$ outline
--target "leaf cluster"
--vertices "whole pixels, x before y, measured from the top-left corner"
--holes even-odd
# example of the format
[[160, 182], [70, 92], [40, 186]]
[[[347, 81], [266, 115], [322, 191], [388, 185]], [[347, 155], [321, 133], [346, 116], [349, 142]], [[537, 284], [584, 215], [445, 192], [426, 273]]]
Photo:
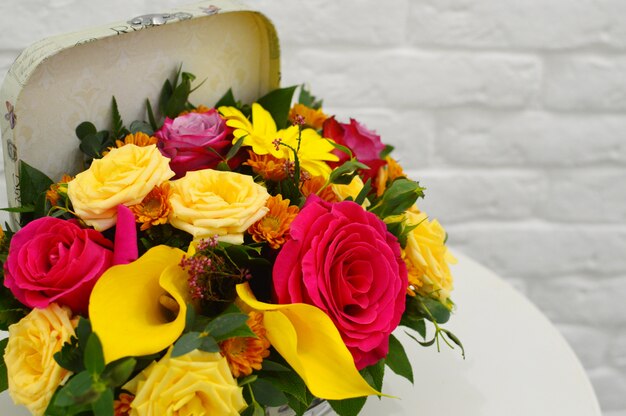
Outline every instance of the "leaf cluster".
[[42, 172], [20, 159], [18, 168], [19, 174], [19, 178], [20, 206], [12, 208], [2, 208], [3, 211], [20, 214], [20, 225], [23, 226], [33, 220], [47, 215], [49, 206], [46, 199], [46, 192], [54, 182]]
[[97, 335], [91, 331], [91, 326], [88, 320], [81, 318], [76, 329], [77, 336], [70, 339], [54, 357], [59, 365], [75, 373], [66, 384], [57, 390], [51, 400], [45, 414], [50, 416], [75, 415], [85, 412], [92, 412], [97, 416], [113, 416], [113, 405], [116, 389], [123, 385], [132, 375], [138, 361], [131, 357], [123, 358], [107, 364], [105, 362], [101, 343]]
[[[465, 351], [462, 343], [458, 337], [449, 330], [441, 327], [440, 325], [445, 323], [449, 320], [453, 304], [448, 300], [445, 304], [436, 299], [417, 294], [414, 296], [407, 296], [405, 312], [401, 320], [400, 325], [411, 329], [417, 332], [424, 341], [421, 341], [408, 333], [409, 336], [421, 345], [427, 347], [436, 344], [438, 351], [440, 350], [440, 342], [442, 341], [453, 350], [455, 345], [460, 348], [462, 356], [465, 357]], [[427, 340], [426, 321], [430, 321], [434, 328], [435, 332], [431, 339]]]
[[[191, 84], [197, 78], [194, 74], [182, 71], [182, 64], [177, 71], [172, 82], [168, 78], [163, 84], [160, 95], [159, 104], [160, 113], [162, 117], [174, 118], [184, 111], [192, 110], [196, 108], [189, 100], [190, 94], [201, 86], [204, 82], [193, 88]], [[157, 124], [149, 100], [147, 103], [148, 115], [151, 123], [155, 128]]]
[[245, 386], [244, 396], [249, 405], [242, 415], [265, 415], [264, 406], [274, 407], [287, 405], [299, 416], [303, 415], [315, 399], [300, 376], [288, 365], [280, 355], [273, 351], [271, 355], [263, 361], [261, 370], [239, 381], [239, 386]]
[[236, 306], [232, 305], [223, 313], [212, 319], [202, 316], [197, 316], [192, 305], [188, 305], [187, 311], [185, 332], [175, 343], [171, 354], [172, 358], [180, 356], [197, 349], [207, 352], [219, 352], [220, 350], [218, 343], [230, 338], [239, 337], [257, 338], [256, 334], [247, 326], [248, 315], [240, 312]]

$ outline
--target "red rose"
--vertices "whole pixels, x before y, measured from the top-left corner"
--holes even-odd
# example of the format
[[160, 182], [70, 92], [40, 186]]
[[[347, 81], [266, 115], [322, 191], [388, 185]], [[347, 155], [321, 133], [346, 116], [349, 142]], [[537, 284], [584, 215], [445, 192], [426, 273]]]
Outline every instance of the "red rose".
[[94, 229], [83, 229], [74, 222], [51, 217], [44, 217], [31, 222], [15, 234], [12, 238], [7, 259], [4, 266], [5, 272], [4, 284], [20, 302], [31, 308], [44, 308], [52, 302], [69, 306], [74, 313], [86, 313], [90, 293], [98, 278], [111, 266], [113, 255], [113, 244]]
[[401, 257], [400, 245], [381, 220], [355, 203], [348, 201], [332, 204], [312, 196], [291, 225], [290, 234], [292, 239], [286, 243], [278, 255], [273, 270], [273, 277], [275, 296], [278, 303], [305, 303], [313, 305], [326, 312], [338, 329], [343, 339], [354, 358], [357, 368], [361, 369], [375, 363], [387, 355], [389, 336], [399, 323], [404, 310], [407, 284], [407, 269]]
[[[337, 143], [347, 147], [353, 152], [357, 160], [369, 166], [370, 169], [361, 171], [364, 180], [374, 177], [378, 171], [386, 162], [380, 158], [380, 154], [384, 150], [385, 146], [382, 142], [379, 135], [368, 129], [364, 125], [351, 118], [349, 124], [337, 122], [333, 116], [324, 122], [323, 129], [323, 137], [329, 138], [333, 140]], [[348, 155], [338, 150], [333, 151], [340, 159], [335, 166], [339, 166], [348, 160]]]
[[228, 138], [229, 130], [224, 120], [214, 108], [204, 113], [189, 113], [172, 119], [166, 118], [163, 126], [154, 134], [158, 139], [158, 146], [163, 155], [171, 159], [170, 167], [176, 174], [176, 178], [180, 178], [188, 171], [215, 168], [230, 147], [231, 142]]

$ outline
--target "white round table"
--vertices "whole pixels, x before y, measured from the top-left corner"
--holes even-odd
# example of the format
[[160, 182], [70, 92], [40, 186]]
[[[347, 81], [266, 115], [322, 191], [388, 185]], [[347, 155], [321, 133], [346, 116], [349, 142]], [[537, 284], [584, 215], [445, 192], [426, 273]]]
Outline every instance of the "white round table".
[[[460, 352], [443, 345], [440, 353], [433, 347], [425, 348], [417, 345], [400, 330], [395, 332], [403, 343], [412, 361], [415, 381], [414, 385], [386, 369], [384, 392], [399, 399], [369, 397], [362, 414], [369, 416], [411, 415], [468, 416], [601, 416], [599, 405], [590, 383], [579, 361], [564, 339], [538, 309], [503, 280], [468, 257], [455, 253], [459, 259], [458, 265], [454, 266], [455, 286], [453, 298], [458, 306], [458, 311], [446, 326], [460, 338], [466, 349], [466, 360], [462, 359]], [[5, 391], [0, 396], [0, 413], [4, 416], [17, 416], [28, 415], [24, 408], [14, 406]]]

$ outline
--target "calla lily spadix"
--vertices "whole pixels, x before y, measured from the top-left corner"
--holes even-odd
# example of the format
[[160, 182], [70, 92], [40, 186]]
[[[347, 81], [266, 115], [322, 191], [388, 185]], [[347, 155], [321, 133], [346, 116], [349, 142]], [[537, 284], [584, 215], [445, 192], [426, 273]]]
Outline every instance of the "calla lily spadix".
[[[105, 360], [108, 363], [123, 357], [148, 355], [162, 351], [174, 343], [182, 333], [185, 326], [186, 304], [191, 301], [187, 284], [187, 273], [179, 265], [184, 254], [182, 250], [161, 245], [153, 247], [137, 260], [131, 263], [112, 267], [100, 277], [91, 294], [89, 308], [89, 314], [93, 330], [99, 337], [102, 343]], [[173, 321], [164, 308], [158, 301], [163, 294], [168, 294], [179, 304], [179, 312]]]
[[251, 308], [263, 312], [266, 335], [272, 345], [302, 378], [313, 395], [322, 399], [337, 400], [372, 395], [381, 395], [365, 381], [356, 368], [353, 358], [342, 340], [338, 331], [328, 316], [317, 307], [303, 303], [285, 304], [281, 305], [264, 303], [257, 300], [252, 292], [248, 283], [237, 285], [237, 293], [240, 299]]

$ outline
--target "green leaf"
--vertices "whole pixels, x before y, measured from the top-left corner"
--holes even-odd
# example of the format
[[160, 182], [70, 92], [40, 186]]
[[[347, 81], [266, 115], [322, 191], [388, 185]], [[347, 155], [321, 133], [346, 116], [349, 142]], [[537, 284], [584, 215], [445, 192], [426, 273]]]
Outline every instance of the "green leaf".
[[199, 348], [199, 349], [206, 352], [219, 352], [220, 350], [219, 346], [214, 338], [210, 336], [206, 336], [202, 338], [202, 340], [201, 344]]
[[154, 131], [150, 124], [147, 123], [143, 121], [142, 121], [137, 120], [132, 122], [129, 128], [129, 133], [134, 133], [141, 132], [149, 136], [153, 136], [154, 135]]
[[[272, 374], [270, 375], [263, 372], [262, 379], [270, 383], [280, 390], [294, 397], [302, 403], [307, 403], [308, 399], [307, 392], [307, 388], [304, 382], [300, 376], [292, 370], [287, 371], [289, 372], [282, 372], [279, 374]], [[265, 366], [266, 362], [264, 360], [263, 365], [263, 370], [266, 371]]]
[[450, 331], [446, 329], [442, 328], [441, 327], [441, 331], [455, 344], [460, 347], [462, 354], [462, 355], [465, 360], [465, 351], [462, 343], [458, 337]]
[[302, 402], [295, 397], [289, 394], [286, 394], [288, 400], [288, 404], [291, 409], [295, 412], [296, 416], [300, 416], [304, 415], [310, 406], [313, 400], [312, 395], [308, 394], [306, 402]]
[[364, 203], [367, 196], [370, 192], [372, 189], [371, 182], [371, 178], [369, 178], [366, 182], [361, 190], [355, 199], [354, 202], [358, 204], [358, 205], [362, 205]]
[[229, 150], [226, 156], [226, 160], [229, 160], [237, 154], [241, 147], [244, 141], [245, 137], [244, 135], [244, 137], [240, 137], [235, 143]]
[[[159, 109], [164, 118], [167, 114], [166, 110], [166, 106], [173, 92], [173, 88], [171, 83], [169, 79], [164, 82], [162, 87], [159, 99]], [[179, 77], [177, 72], [176, 79]]]
[[76, 335], [78, 339], [79, 344], [86, 345], [89, 338], [92, 332], [91, 322], [87, 318], [80, 317], [76, 330]]
[[95, 126], [91, 122], [85, 121], [80, 124], [76, 127], [75, 132], [76, 136], [82, 141], [85, 137], [91, 134], [96, 134], [97, 130]]
[[450, 310], [438, 300], [418, 295], [414, 296], [407, 296], [406, 300], [405, 315], [416, 318], [424, 318], [437, 323], [442, 324], [448, 321], [450, 317]]
[[426, 313], [425, 318], [431, 320], [433, 320], [439, 324], [446, 323], [449, 319], [451, 314], [449, 309], [438, 300], [426, 297], [421, 297], [421, 307], [428, 310], [430, 313]]
[[79, 340], [75, 337], [71, 337], [69, 342], [64, 343], [60, 351], [56, 352], [53, 356], [55, 360], [61, 367], [76, 373], [80, 372], [84, 370], [84, 362], [81, 350], [79, 348]]
[[400, 325], [410, 328], [414, 330], [425, 340], [426, 334], [426, 327], [424, 318], [419, 317], [411, 316], [406, 312], [401, 319]]
[[[330, 400], [329, 402], [331, 406], [339, 416], [355, 416], [359, 414], [367, 399], [366, 397], [359, 397], [359, 398], [339, 400]], [[360, 372], [364, 379], [374, 388], [381, 392], [384, 375], [385, 358], [375, 364], [360, 370]]]
[[0, 208], [0, 210], [8, 212], [17, 213], [31, 213], [35, 211], [35, 207], [32, 205], [25, 205], [27, 206], [14, 207], [4, 208]]
[[368, 166], [354, 159], [352, 159], [347, 161], [343, 164], [332, 171], [329, 177], [330, 183], [339, 184], [350, 184], [353, 179], [358, 173], [358, 169], [368, 169]]
[[3, 279], [0, 279], [0, 330], [6, 331], [8, 330], [8, 326], [17, 322], [25, 316], [30, 311], [13, 297], [9, 290], [5, 288], [2, 284]]
[[404, 178], [398, 178], [388, 188], [380, 199], [370, 211], [376, 214], [380, 218], [384, 218], [389, 216], [398, 215], [402, 213], [415, 204], [417, 199], [424, 196], [424, 189], [417, 182]]
[[268, 406], [280, 406], [288, 403], [288, 400], [284, 393], [273, 385], [273, 384], [263, 379], [257, 379], [251, 386], [255, 398], [261, 405]]
[[357, 398], [340, 400], [329, 400], [329, 403], [334, 411], [340, 416], [357, 416], [360, 412], [365, 404], [367, 397], [361, 397]]
[[4, 359], [4, 353], [8, 342], [8, 338], [0, 340], [0, 392], [5, 391], [8, 387], [7, 370], [6, 363]]
[[349, 148], [345, 146], [335, 142], [332, 140], [326, 139], [330, 144], [338, 150], [348, 155], [349, 159], [353, 159], [354, 157], [352, 152]]
[[105, 367], [105, 363], [103, 354], [102, 345], [98, 337], [95, 333], [91, 333], [85, 346], [84, 363], [86, 369], [90, 374], [95, 375], [102, 373]]
[[241, 313], [229, 313], [227, 314], [223, 314], [214, 319], [207, 325], [206, 330], [215, 340], [219, 342], [232, 337], [236, 336], [257, 337], [249, 328], [246, 323], [248, 319], [248, 315]]
[[288, 114], [291, 107], [291, 103], [295, 90], [297, 86], [282, 88], [274, 90], [257, 100], [257, 103], [270, 113], [276, 124], [278, 129], [284, 128], [287, 126]]
[[171, 355], [172, 359], [173, 358], [180, 356], [199, 348], [202, 344], [202, 334], [198, 332], [188, 332], [179, 338], [174, 345]]
[[293, 370], [281, 364], [268, 360], [263, 360], [262, 365], [262, 371], [279, 372], [292, 372]]
[[413, 376], [412, 367], [404, 348], [400, 342], [395, 336], [391, 335], [389, 339], [389, 352], [385, 360], [385, 363], [392, 371], [413, 383]]
[[20, 174], [19, 179], [21, 202], [24, 205], [35, 205], [39, 196], [47, 191], [53, 182], [49, 177], [42, 172], [22, 161], [20, 161], [19, 170]]
[[76, 404], [81, 404], [94, 401], [98, 396], [88, 395], [91, 391], [92, 387], [92, 376], [86, 370], [70, 378], [68, 382], [59, 392], [56, 398], [55, 403], [56, 406], [67, 407]]
[[215, 105], [215, 109], [223, 106], [237, 107], [237, 103], [235, 99], [231, 88], [229, 88], [227, 92], [221, 97]]
[[114, 139], [119, 139], [124, 133], [125, 127], [120, 113], [118, 107], [115, 97], [112, 98], [111, 113], [112, 111], [111, 131]]
[[165, 114], [172, 119], [176, 118], [179, 114], [185, 110], [191, 90], [191, 82], [192, 80], [189, 73], [184, 73], [180, 84], [174, 87], [174, 89], [169, 99], [165, 105]]
[[92, 404], [92, 409], [94, 413], [94, 416], [114, 416], [114, 395], [112, 389], [107, 389], [101, 393], [99, 398]]
[[428, 347], [432, 345], [436, 342], [437, 338], [437, 336], [433, 336], [433, 338], [429, 341], [421, 341], [416, 338], [407, 332], [405, 330], [405, 334], [418, 343], [422, 346], [424, 347]]
[[299, 103], [311, 108], [316, 109], [316, 110], [321, 108], [323, 103], [322, 99], [318, 99], [312, 95], [306, 86], [303, 83], [300, 87], [300, 92], [298, 100]]
[[381, 152], [379, 158], [381, 159], [385, 159], [394, 149], [394, 147], [390, 145], [385, 145], [384, 149]]
[[104, 141], [102, 136], [96, 133], [97, 134], [90, 134], [83, 138], [78, 148], [86, 155], [90, 158], [99, 158], [101, 150], [103, 146]]
[[187, 307], [185, 321], [185, 330], [191, 330], [194, 326], [196, 319], [196, 314], [195, 309], [191, 303], [187, 303]]
[[385, 360], [381, 358], [377, 363], [360, 370], [360, 372], [365, 380], [373, 387], [378, 391], [381, 391], [382, 389], [384, 374], [385, 364]]
[[220, 243], [220, 247], [224, 247], [226, 254], [234, 263], [238, 268], [252, 268], [256, 266], [262, 267], [271, 265], [267, 258], [262, 256], [260, 246], [242, 245], [237, 245], [225, 243]]
[[419, 225], [417, 224], [408, 224], [405, 214], [394, 215], [385, 217], [384, 220], [385, 223], [389, 232], [393, 234], [398, 240], [402, 248], [406, 247], [409, 234]]
[[122, 385], [128, 380], [135, 368], [137, 363], [136, 359], [131, 357], [127, 357], [107, 364], [101, 376], [101, 380], [106, 383], [110, 387], [117, 387]]
[[216, 169], [217, 170], [226, 172], [231, 171], [230, 167], [227, 162], [223, 161], [221, 161], [217, 164]]
[[241, 414], [243, 416], [264, 416], [266, 415], [265, 410], [256, 402], [254, 402], [248, 406]]
[[239, 387], [255, 382], [258, 378], [258, 376], [256, 375], [250, 375], [243, 378], [238, 379], [238, 386], [241, 386]]
[[153, 110], [149, 99], [146, 99], [146, 109], [150, 125], [153, 131], [157, 131], [158, 127]]

